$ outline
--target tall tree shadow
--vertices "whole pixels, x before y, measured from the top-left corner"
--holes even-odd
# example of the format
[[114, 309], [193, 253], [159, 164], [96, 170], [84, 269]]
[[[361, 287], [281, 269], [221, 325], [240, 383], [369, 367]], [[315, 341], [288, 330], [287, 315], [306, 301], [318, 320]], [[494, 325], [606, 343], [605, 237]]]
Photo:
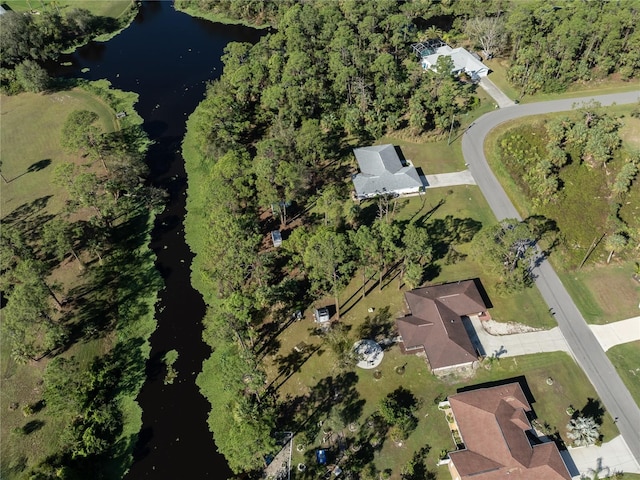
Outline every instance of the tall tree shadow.
[[42, 170], [49, 166], [52, 162], [51, 159], [44, 159], [36, 162], [29, 166], [26, 171], [11, 179], [7, 180], [7, 183], [10, 183], [16, 180], [29, 173], [34, 173]]
[[364, 322], [358, 327], [358, 338], [370, 339], [376, 341], [388, 337], [395, 324], [394, 320], [391, 315], [389, 306], [385, 306], [378, 311], [372, 316], [367, 315], [364, 320]]

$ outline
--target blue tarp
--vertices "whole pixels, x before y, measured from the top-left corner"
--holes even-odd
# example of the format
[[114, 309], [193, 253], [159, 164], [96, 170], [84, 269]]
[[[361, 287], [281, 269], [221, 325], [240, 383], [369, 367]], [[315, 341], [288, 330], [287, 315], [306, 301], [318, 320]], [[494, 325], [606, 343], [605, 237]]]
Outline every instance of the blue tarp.
[[325, 465], [327, 460], [326, 459], [326, 452], [324, 449], [320, 449], [316, 451], [316, 455], [317, 461], [320, 465]]

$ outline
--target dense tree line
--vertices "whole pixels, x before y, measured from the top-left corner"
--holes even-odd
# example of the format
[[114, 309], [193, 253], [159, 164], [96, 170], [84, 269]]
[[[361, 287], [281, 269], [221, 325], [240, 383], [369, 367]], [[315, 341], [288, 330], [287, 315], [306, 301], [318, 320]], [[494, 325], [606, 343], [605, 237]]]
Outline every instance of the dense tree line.
[[50, 86], [50, 79], [42, 65], [46, 60], [53, 60], [63, 51], [77, 45], [85, 43], [95, 36], [114, 31], [123, 25], [114, 18], [97, 16], [82, 8], [71, 8], [62, 13], [51, 5], [36, 16], [27, 13], [8, 11], [0, 17], [0, 45], [0, 88], [3, 93], [14, 94], [23, 91], [41, 92]]
[[[616, 2], [600, 1], [588, 3], [578, 0], [565, 0], [551, 4], [543, 0], [524, 2], [504, 0], [453, 0], [445, 2], [435, 2], [423, 0], [407, 0], [390, 9], [389, 2], [357, 2], [348, 1], [340, 2], [340, 9], [352, 23], [355, 17], [385, 24], [382, 30], [393, 31], [394, 38], [406, 40], [408, 30], [427, 27], [418, 41], [426, 37], [441, 38], [450, 43], [468, 43], [474, 48], [481, 50], [485, 57], [508, 57], [511, 61], [507, 77], [522, 95], [538, 92], [556, 92], [564, 90], [573, 82], [598, 80], [616, 72], [623, 79], [636, 78], [640, 70], [640, 20], [636, 2], [632, 0]], [[197, 11], [208, 12], [227, 18], [236, 18], [258, 25], [269, 24], [280, 30], [289, 19], [291, 7], [297, 2], [262, 2], [254, 0], [228, 0], [217, 2], [207, 2], [203, 0], [177, 0], [177, 6]], [[367, 31], [366, 27], [357, 30], [355, 36], [342, 43], [346, 48], [361, 47]], [[387, 75], [388, 80], [398, 81], [393, 75]], [[391, 84], [388, 88], [397, 88], [397, 84]]]
[[543, 1], [531, 2], [514, 2], [505, 16], [505, 27], [510, 39], [512, 64], [508, 73], [510, 81], [520, 88], [524, 95], [540, 90], [547, 92], [563, 91], [571, 82], [598, 80], [617, 71], [624, 80], [636, 77], [640, 71], [640, 12], [636, 1], [631, 0], [616, 2], [601, 1], [589, 3], [576, 0], [551, 3]]

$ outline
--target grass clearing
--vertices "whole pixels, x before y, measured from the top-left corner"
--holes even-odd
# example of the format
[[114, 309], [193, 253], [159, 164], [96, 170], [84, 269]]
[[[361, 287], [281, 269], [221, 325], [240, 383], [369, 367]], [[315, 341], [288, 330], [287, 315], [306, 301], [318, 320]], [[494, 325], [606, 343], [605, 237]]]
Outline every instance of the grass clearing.
[[15, 96], [1, 96], [2, 129], [0, 129], [0, 143], [2, 147], [2, 173], [7, 182], [2, 185], [2, 217], [6, 216], [17, 208], [38, 199], [48, 198], [44, 212], [54, 214], [60, 211], [66, 199], [63, 189], [52, 184], [52, 175], [56, 165], [66, 162], [79, 162], [78, 155], [65, 152], [60, 145], [60, 140], [63, 122], [72, 111], [84, 109], [93, 111], [99, 115], [102, 127], [105, 132], [113, 132], [117, 127], [113, 112], [98, 98], [79, 88], [50, 94], [23, 93]]
[[638, 298], [640, 298], [640, 284], [632, 278], [634, 262], [628, 261], [620, 264], [591, 266], [578, 271], [561, 273], [560, 277], [563, 283], [580, 308], [582, 314], [589, 323], [598, 324], [605, 324], [637, 316], [640, 312], [638, 308]]
[[607, 352], [607, 355], [615, 367], [618, 373], [628, 389], [637, 404], [640, 405], [640, 341], [635, 341], [611, 347]]
[[118, 18], [127, 12], [131, 6], [131, 0], [36, 0], [6, 0], [5, 4], [12, 10], [20, 12], [27, 12], [33, 9], [37, 11], [47, 10], [58, 11], [63, 15], [68, 11], [72, 9], [85, 9], [89, 11], [94, 15], [107, 17]]

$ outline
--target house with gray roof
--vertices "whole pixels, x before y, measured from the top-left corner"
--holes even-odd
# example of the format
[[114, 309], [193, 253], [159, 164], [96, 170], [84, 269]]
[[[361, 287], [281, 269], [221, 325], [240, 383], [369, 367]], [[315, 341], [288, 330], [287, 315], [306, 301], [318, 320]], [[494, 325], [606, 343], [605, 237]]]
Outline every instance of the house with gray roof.
[[392, 144], [365, 147], [353, 149], [359, 168], [360, 172], [352, 177], [356, 196], [360, 200], [387, 194], [394, 195], [403, 195], [420, 192], [426, 185], [414, 166], [405, 164], [400, 158]]

